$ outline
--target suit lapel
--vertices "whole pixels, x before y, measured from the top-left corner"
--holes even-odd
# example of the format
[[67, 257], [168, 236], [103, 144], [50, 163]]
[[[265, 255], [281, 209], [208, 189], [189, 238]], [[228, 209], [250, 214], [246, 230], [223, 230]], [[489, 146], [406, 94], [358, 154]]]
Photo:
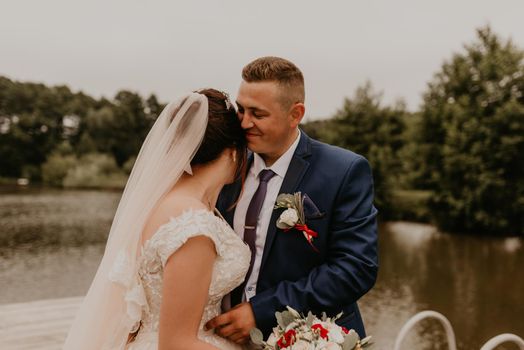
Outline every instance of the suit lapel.
[[[310, 155], [310, 141], [308, 136], [301, 130], [301, 138], [290, 163], [279, 192], [279, 194], [284, 193], [294, 193], [298, 187], [304, 175], [309, 167], [309, 162], [305, 158]], [[274, 210], [271, 217], [267, 233], [260, 269], [262, 271], [266, 262], [277, 232], [276, 222], [280, 213], [279, 211]]]

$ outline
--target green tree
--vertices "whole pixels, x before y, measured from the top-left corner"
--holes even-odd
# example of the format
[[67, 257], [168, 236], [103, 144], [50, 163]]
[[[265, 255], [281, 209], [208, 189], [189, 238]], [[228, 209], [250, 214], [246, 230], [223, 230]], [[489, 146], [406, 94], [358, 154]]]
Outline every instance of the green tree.
[[111, 154], [117, 162], [118, 166], [122, 166], [128, 159], [138, 154], [141, 145], [155, 119], [146, 116], [146, 107], [141, 97], [137, 94], [127, 91], [119, 91], [115, 97], [114, 103], [106, 104], [100, 109], [93, 109], [88, 113], [79, 143], [84, 148], [92, 152], [92, 144], [96, 145], [96, 151]]
[[158, 102], [156, 95], [152, 94], [147, 98], [147, 99], [145, 103], [146, 105], [145, 111], [148, 119], [154, 121], [156, 120], [162, 111], [165, 106], [165, 105]]
[[114, 159], [111, 155], [97, 153], [93, 153], [82, 156], [74, 165], [75, 166], [69, 168], [63, 180], [63, 187], [106, 188], [110, 187], [115, 188], [123, 188], [127, 180], [127, 175], [117, 165]]
[[445, 63], [430, 83], [424, 98], [418, 135], [420, 161], [419, 165], [418, 184], [422, 187], [433, 189], [435, 193], [431, 207], [437, 223], [441, 228], [452, 231], [463, 231], [479, 233], [514, 234], [524, 234], [524, 52], [516, 47], [510, 40], [504, 41], [495, 35], [489, 27], [477, 29], [478, 39], [466, 46], [464, 52], [455, 54], [450, 61]]
[[75, 167], [78, 161], [74, 153], [74, 151], [70, 143], [66, 140], [59, 144], [47, 158], [46, 162], [42, 164], [41, 169], [42, 177], [42, 181], [44, 184], [56, 187], [63, 187], [63, 181], [69, 171]]
[[[29, 175], [37, 181], [40, 177], [40, 167], [55, 148], [65, 139], [71, 139], [74, 143], [78, 133], [75, 125], [70, 122], [83, 119], [87, 110], [95, 106], [95, 100], [81, 93], [73, 94], [67, 86], [46, 87], [42, 84], [16, 82], [4, 77], [0, 77], [0, 116], [2, 127], [0, 131], [0, 176], [16, 177]], [[69, 125], [64, 122], [67, 118]]]

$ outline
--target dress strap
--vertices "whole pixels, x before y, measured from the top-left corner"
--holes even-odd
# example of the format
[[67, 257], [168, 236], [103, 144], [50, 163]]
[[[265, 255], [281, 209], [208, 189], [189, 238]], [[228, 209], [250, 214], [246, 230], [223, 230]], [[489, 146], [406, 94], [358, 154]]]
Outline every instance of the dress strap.
[[226, 221], [225, 219], [217, 208], [215, 207], [213, 211], [215, 215], [222, 219], [222, 220]]

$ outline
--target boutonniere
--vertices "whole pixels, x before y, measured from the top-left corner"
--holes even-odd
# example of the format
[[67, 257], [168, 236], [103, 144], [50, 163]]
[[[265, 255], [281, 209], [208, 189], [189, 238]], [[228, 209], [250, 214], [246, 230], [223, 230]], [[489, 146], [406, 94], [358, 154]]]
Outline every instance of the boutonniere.
[[318, 252], [318, 250], [312, 243], [314, 238], [318, 237], [318, 233], [308, 228], [305, 218], [304, 207], [304, 198], [300, 191], [293, 194], [287, 194], [285, 193], [281, 194], [277, 197], [274, 209], [283, 208], [287, 208], [281, 214], [277, 221], [276, 226], [286, 232], [292, 229], [295, 229], [302, 232], [304, 236], [313, 249]]

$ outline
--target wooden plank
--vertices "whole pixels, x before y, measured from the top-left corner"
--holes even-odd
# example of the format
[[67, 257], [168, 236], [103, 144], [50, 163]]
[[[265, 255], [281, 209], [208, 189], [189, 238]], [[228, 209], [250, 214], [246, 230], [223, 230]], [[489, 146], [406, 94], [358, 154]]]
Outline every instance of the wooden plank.
[[83, 298], [81, 297], [42, 300], [23, 303], [5, 304], [0, 306], [0, 349], [5, 350], [56, 350], [61, 349], [68, 331]]

